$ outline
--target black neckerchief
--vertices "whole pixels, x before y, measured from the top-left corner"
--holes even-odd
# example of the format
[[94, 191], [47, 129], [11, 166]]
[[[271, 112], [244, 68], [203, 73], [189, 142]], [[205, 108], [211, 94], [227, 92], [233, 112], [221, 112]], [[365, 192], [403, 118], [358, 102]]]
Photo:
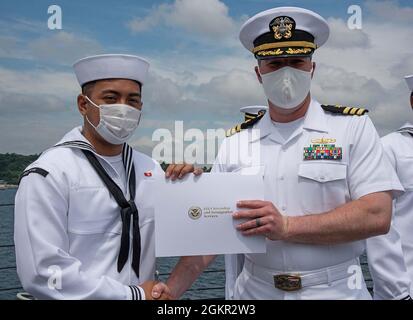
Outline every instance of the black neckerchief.
[[96, 172], [102, 180], [121, 209], [120, 211], [122, 222], [122, 229], [120, 249], [119, 251], [117, 267], [118, 272], [121, 272], [129, 257], [130, 241], [130, 233], [131, 217], [133, 220], [133, 231], [132, 248], [133, 252], [132, 261], [132, 267], [138, 278], [139, 274], [141, 249], [141, 238], [139, 224], [139, 213], [134, 200], [136, 189], [136, 181], [135, 170], [132, 156], [133, 150], [129, 145], [124, 144], [122, 155], [123, 163], [125, 168], [127, 179], [127, 185], [129, 188], [130, 200], [128, 201], [119, 187], [108, 174], [96, 157], [96, 152], [93, 146], [83, 141], [69, 141], [57, 145], [54, 147], [69, 147], [81, 149], [83, 153]]

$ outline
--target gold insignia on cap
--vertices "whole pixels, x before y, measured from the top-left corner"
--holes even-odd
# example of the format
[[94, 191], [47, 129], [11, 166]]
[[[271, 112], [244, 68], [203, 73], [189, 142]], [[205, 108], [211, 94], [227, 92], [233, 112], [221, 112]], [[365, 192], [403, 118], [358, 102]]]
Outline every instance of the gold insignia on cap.
[[270, 29], [274, 32], [274, 38], [278, 40], [285, 39], [289, 39], [293, 36], [293, 32], [295, 28], [295, 23], [294, 19], [291, 18], [286, 16], [280, 16], [271, 21], [270, 25]]

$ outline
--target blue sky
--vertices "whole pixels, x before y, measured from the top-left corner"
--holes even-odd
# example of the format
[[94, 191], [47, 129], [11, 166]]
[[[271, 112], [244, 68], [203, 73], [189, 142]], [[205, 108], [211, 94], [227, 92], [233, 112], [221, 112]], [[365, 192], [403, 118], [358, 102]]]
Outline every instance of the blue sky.
[[[22, 39], [30, 39], [34, 36], [52, 33], [47, 28], [47, 9], [52, 3], [61, 6], [63, 13], [63, 31], [86, 36], [95, 40], [102, 45], [102, 49], [107, 52], [118, 49], [128, 52], [142, 54], [149, 57], [161, 50], [171, 50], [198, 49], [197, 54], [204, 55], [224, 51], [219, 45], [205, 44], [196, 40], [203, 35], [192, 35], [187, 32], [179, 32], [163, 25], [159, 25], [138, 34], [132, 34], [127, 26], [131, 20], [148, 15], [156, 7], [163, 4], [173, 5], [174, 0], [164, 1], [131, 0], [117, 1], [100, 1], [96, 0], [80, 1], [56, 1], [52, 2], [43, 0], [29, 1], [23, 0], [13, 1], [5, 0], [0, 3], [1, 19], [7, 24], [14, 24], [19, 21], [37, 23], [35, 30], [21, 33]], [[363, 9], [363, 1], [356, 2], [352, 0], [341, 1], [321, 0], [305, 0], [285, 1], [263, 0], [226, 0], [222, 1], [228, 8], [228, 16], [237, 21], [247, 16], [251, 16], [260, 11], [277, 6], [289, 5], [294, 6], [300, 6], [313, 10], [326, 17], [347, 18], [347, 8], [353, 4], [359, 4]], [[411, 1], [406, 0], [396, 2], [401, 6], [408, 6]], [[232, 36], [237, 37], [236, 31]], [[30, 65], [35, 68], [35, 64]]]
[[[141, 55], [151, 62], [151, 74], [148, 84], [144, 86], [144, 115], [142, 123], [131, 144], [149, 154], [153, 146], [152, 133], [157, 128], [173, 128], [173, 120], [184, 120], [185, 128], [228, 128], [242, 119], [238, 109], [246, 105], [265, 103], [264, 95], [253, 74], [254, 59], [238, 42], [238, 29], [247, 18], [262, 10], [284, 5], [301, 6], [316, 11], [328, 20], [331, 28], [331, 38], [325, 47], [319, 49], [314, 58], [318, 65], [312, 89], [313, 96], [324, 103], [361, 105], [368, 107], [380, 133], [384, 135], [412, 117], [408, 108], [408, 91], [401, 78], [406, 74], [413, 74], [412, 44], [405, 39], [412, 39], [413, 5], [406, 0], [329, 1], [317, 0], [295, 1], [243, 0], [96, 1], [42, 1], [2, 0], [0, 4], [0, 112], [0, 153], [15, 152], [26, 154], [40, 152], [57, 141], [71, 128], [82, 123], [76, 108], [76, 96], [79, 90], [70, 65], [77, 59], [89, 55], [103, 53], [127, 53]], [[359, 4], [363, 11], [363, 29], [350, 31], [346, 26], [349, 5]], [[52, 3], [62, 7], [63, 30], [49, 30], [47, 26], [47, 9]]]

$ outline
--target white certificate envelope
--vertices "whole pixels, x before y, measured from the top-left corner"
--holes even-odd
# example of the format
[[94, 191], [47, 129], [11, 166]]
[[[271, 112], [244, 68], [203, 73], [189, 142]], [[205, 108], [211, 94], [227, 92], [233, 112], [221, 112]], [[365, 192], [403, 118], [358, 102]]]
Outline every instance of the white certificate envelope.
[[156, 176], [156, 193], [160, 196], [155, 203], [155, 249], [157, 257], [184, 256], [219, 254], [252, 253], [266, 253], [265, 236], [244, 236], [234, 227], [242, 221], [233, 219], [232, 214], [237, 210], [236, 203], [240, 200], [264, 200], [264, 194], [263, 175], [244, 175], [232, 173], [205, 173], [199, 177], [190, 174], [182, 180], [173, 182], [162, 176]]

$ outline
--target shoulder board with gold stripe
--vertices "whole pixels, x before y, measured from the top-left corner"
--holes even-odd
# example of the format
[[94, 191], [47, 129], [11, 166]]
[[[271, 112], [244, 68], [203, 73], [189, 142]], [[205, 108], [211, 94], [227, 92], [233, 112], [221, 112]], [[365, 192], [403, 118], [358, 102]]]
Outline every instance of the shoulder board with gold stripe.
[[260, 110], [258, 114], [254, 115], [249, 114], [249, 117], [242, 123], [237, 125], [230, 129], [226, 131], [226, 137], [229, 137], [243, 130], [251, 127], [257, 123], [262, 119], [266, 112], [266, 110]]
[[370, 111], [364, 108], [352, 107], [337, 105], [321, 105], [321, 106], [325, 111], [337, 114], [348, 115], [354, 115], [361, 116], [369, 112]]

